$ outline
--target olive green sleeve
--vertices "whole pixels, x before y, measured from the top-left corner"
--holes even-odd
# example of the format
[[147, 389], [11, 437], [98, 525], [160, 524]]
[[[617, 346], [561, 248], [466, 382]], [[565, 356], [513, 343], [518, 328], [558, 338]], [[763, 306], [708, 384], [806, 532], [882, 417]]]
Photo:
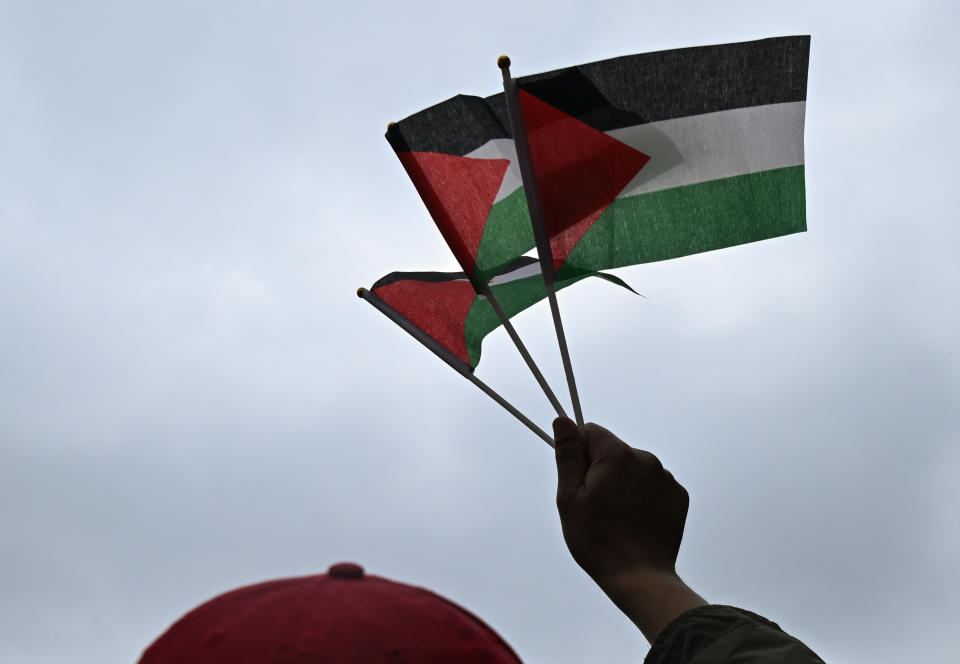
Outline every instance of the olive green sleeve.
[[824, 664], [822, 660], [799, 640], [782, 631], [778, 625], [756, 614], [730, 606], [708, 605], [687, 611], [669, 624], [659, 636], [645, 659], [646, 664]]

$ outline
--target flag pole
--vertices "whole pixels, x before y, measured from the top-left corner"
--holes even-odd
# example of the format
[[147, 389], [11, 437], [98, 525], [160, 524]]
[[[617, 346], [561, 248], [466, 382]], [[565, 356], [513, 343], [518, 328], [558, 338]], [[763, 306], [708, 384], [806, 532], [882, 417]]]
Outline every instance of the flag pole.
[[502, 307], [487, 283], [479, 289], [479, 294], [487, 299], [528, 367], [557, 413], [561, 417], [567, 417], [566, 413], [554, 392], [552, 390], [522, 341]]
[[583, 427], [584, 422], [578, 394], [555, 291], [555, 271], [552, 253], [546, 229], [542, 205], [528, 138], [520, 104], [516, 80], [510, 74], [510, 58], [504, 55], [499, 57], [497, 63], [502, 72], [505, 99], [526, 198], [546, 290], [549, 301], [556, 334], [575, 416], [578, 426]]
[[485, 393], [548, 444], [553, 447], [554, 443], [551, 437], [522, 413], [508, 401], [474, 375], [469, 365], [403, 316], [380, 298], [365, 288], [357, 288], [357, 296], [365, 300], [432, 351], [442, 360]]

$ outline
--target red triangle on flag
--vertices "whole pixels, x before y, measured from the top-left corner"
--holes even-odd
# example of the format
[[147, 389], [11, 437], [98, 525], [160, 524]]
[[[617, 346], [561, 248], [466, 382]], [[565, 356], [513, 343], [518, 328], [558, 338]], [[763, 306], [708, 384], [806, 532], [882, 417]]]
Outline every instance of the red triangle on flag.
[[406, 279], [384, 285], [374, 291], [376, 295], [466, 363], [470, 363], [465, 337], [465, 321], [476, 297], [473, 286], [465, 279], [435, 282], [424, 282]]
[[487, 219], [502, 181], [510, 162], [506, 159], [480, 159], [433, 152], [403, 152], [398, 155], [443, 236], [460, 264], [468, 275], [473, 274], [477, 252]]
[[555, 268], [559, 268], [573, 248], [621, 191], [649, 161], [650, 157], [552, 106], [523, 90], [519, 90], [519, 98], [528, 136]]

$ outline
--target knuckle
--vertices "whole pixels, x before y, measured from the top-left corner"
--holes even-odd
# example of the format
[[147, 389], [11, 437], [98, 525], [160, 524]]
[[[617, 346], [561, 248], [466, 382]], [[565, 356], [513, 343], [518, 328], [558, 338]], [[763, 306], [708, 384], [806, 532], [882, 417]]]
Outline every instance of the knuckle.
[[594, 441], [606, 431], [600, 426], [593, 422], [588, 422], [583, 426], [583, 431], [586, 438]]
[[646, 473], [655, 473], [664, 472], [664, 469], [659, 459], [653, 454], [645, 450], [633, 449], [633, 454], [638, 466]]
[[587, 422], [584, 426], [584, 431], [588, 437], [595, 439], [607, 439], [622, 442], [620, 439], [607, 429], [599, 424], [592, 422]]

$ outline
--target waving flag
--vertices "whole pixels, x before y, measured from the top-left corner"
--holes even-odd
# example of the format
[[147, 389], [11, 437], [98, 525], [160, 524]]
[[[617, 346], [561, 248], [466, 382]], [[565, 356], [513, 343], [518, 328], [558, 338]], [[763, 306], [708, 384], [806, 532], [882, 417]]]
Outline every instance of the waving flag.
[[479, 284], [485, 283], [512, 261], [532, 248], [534, 241], [502, 93], [486, 99], [460, 95], [391, 125], [388, 129], [387, 138], [417, 189], [444, 238], [467, 275]]
[[[803, 141], [809, 37], [799, 36], [632, 55], [516, 79], [553, 256], [559, 276], [667, 259], [775, 237], [806, 230]], [[486, 98], [458, 96], [394, 124], [386, 134], [459, 262], [471, 277], [482, 280], [534, 246], [502, 93]]]
[[[485, 297], [477, 294], [466, 275], [461, 272], [394, 272], [383, 277], [372, 286], [369, 292], [393, 311], [385, 311], [395, 322], [413, 325], [433, 340], [432, 348], [449, 363], [463, 370], [472, 371], [479, 363], [482, 339], [502, 324]], [[545, 288], [538, 261], [528, 257], [520, 257], [489, 282], [489, 287], [508, 316], [512, 317], [546, 297]], [[623, 281], [611, 275], [596, 273], [578, 275], [557, 281], [556, 288], [566, 287], [588, 276], [596, 276], [631, 290]]]

